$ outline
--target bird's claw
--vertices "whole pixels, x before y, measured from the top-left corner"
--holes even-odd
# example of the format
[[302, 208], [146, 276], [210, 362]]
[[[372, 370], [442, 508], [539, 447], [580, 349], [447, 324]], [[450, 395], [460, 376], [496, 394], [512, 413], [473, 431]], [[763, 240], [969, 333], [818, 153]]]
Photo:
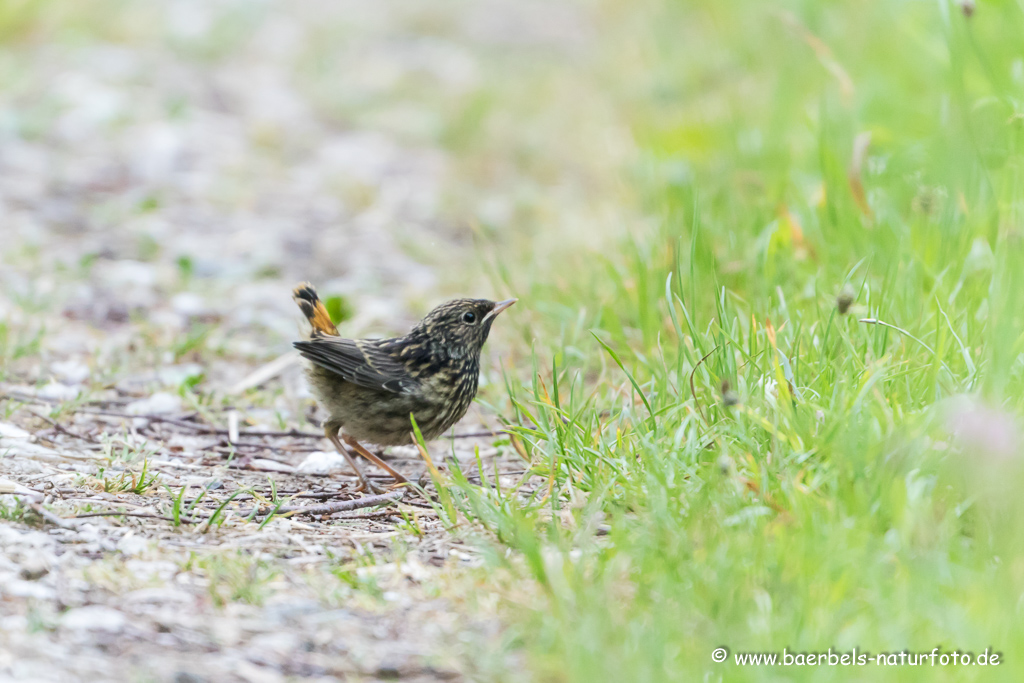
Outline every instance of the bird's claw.
[[386, 489], [379, 486], [368, 479], [364, 479], [361, 484], [357, 487], [356, 491], [360, 493], [370, 493], [374, 495], [380, 495], [386, 493]]

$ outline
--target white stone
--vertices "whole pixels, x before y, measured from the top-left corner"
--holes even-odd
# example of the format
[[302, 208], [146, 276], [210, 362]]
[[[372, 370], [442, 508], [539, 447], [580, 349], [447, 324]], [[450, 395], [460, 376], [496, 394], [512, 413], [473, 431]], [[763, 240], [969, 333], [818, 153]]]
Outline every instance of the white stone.
[[64, 629], [83, 631], [102, 631], [110, 633], [119, 633], [125, 628], [126, 618], [124, 614], [111, 608], [99, 605], [93, 605], [84, 607], [72, 609], [64, 614], [61, 623]]
[[120, 539], [117, 544], [118, 551], [125, 555], [134, 556], [142, 554], [149, 547], [149, 542], [145, 538], [129, 533]]
[[182, 292], [172, 297], [171, 301], [171, 305], [174, 311], [179, 314], [185, 316], [199, 316], [207, 313], [209, 310], [202, 296], [189, 292]]
[[120, 260], [105, 264], [97, 273], [104, 280], [106, 284], [115, 289], [135, 287], [148, 288], [153, 286], [156, 281], [156, 274], [153, 265], [132, 260]]
[[310, 453], [296, 469], [296, 473], [317, 476], [326, 476], [333, 473], [340, 472], [347, 472], [351, 470], [345, 458], [341, 455], [335, 452], [315, 451], [317, 452]]
[[51, 587], [37, 581], [18, 579], [13, 579], [0, 587], [0, 593], [9, 597], [32, 598], [38, 600], [52, 600], [56, 598], [56, 591]]
[[180, 411], [181, 407], [181, 401], [179, 397], [166, 392], [157, 392], [147, 398], [132, 402], [126, 406], [126, 412], [133, 415], [159, 415], [172, 413]]
[[80, 392], [79, 388], [65, 385], [57, 382], [51, 382], [36, 391], [36, 395], [41, 398], [62, 401], [72, 400], [78, 397]]
[[69, 359], [69, 360], [52, 363], [50, 368], [54, 375], [62, 380], [71, 384], [81, 384], [88, 378], [91, 372], [87, 365], [77, 360]]
[[28, 439], [32, 436], [30, 433], [12, 424], [0, 422], [0, 437], [12, 439]]
[[161, 367], [157, 371], [157, 375], [161, 383], [167, 386], [176, 387], [180, 385], [190, 378], [203, 374], [203, 367], [195, 363], [187, 363], [185, 364], [173, 365]]

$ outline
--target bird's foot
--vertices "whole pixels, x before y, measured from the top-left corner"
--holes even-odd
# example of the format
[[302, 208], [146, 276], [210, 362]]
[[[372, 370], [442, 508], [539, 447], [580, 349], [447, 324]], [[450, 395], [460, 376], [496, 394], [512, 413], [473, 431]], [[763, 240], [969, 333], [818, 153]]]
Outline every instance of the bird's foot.
[[369, 493], [375, 495], [380, 495], [386, 493], [391, 487], [382, 487], [367, 478], [363, 478], [360, 484], [356, 489], [357, 492], [362, 493]]

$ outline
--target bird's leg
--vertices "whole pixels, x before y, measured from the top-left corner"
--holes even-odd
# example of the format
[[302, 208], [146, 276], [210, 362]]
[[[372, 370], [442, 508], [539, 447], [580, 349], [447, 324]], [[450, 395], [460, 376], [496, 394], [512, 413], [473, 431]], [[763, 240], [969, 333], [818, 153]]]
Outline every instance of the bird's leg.
[[401, 484], [408, 483], [407, 479], [380, 458], [368, 450], [351, 437], [343, 434], [341, 438], [358, 453], [389, 473], [395, 480], [396, 484]]
[[338, 426], [331, 424], [327, 424], [324, 428], [326, 437], [330, 440], [335, 447], [345, 458], [350, 466], [355, 472], [360, 481], [360, 485], [356, 490], [362, 492], [369, 491], [373, 493], [378, 494], [382, 492], [378, 487], [367, 479], [363, 473], [354, 457], [342, 443], [338, 436], [339, 430]]

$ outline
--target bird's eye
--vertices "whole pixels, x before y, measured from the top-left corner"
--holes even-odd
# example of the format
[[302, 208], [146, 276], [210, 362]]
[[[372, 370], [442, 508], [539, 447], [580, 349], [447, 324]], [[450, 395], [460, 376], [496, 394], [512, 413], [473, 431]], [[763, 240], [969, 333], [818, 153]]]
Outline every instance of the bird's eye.
[[466, 312], [462, 317], [463, 322], [470, 324], [476, 323], [477, 318], [476, 314], [472, 312]]

